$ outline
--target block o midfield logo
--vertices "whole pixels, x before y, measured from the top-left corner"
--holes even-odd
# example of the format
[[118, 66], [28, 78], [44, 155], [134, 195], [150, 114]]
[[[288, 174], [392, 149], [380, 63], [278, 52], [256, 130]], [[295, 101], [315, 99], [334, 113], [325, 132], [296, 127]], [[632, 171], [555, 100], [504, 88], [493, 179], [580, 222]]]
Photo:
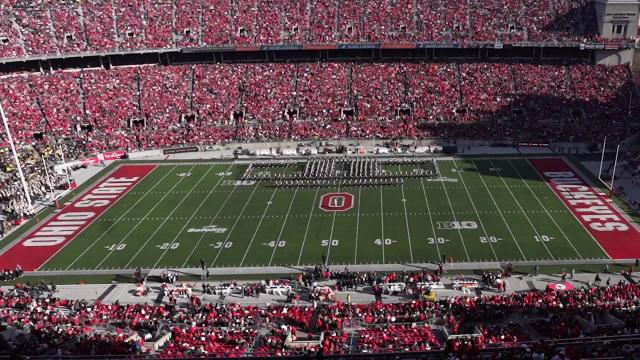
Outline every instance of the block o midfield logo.
[[349, 193], [343, 192], [338, 193], [329, 193], [322, 195], [320, 202], [320, 209], [327, 212], [342, 212], [347, 211], [353, 208], [353, 195]]

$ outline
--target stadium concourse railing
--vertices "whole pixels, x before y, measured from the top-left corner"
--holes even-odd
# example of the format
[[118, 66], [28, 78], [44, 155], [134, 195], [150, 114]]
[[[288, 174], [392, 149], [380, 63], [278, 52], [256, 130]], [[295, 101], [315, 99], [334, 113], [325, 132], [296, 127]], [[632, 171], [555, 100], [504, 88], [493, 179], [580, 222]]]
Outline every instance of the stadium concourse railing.
[[228, 45], [209, 45], [198, 47], [184, 47], [146, 48], [142, 50], [123, 50], [68, 52], [60, 52], [52, 54], [4, 57], [0, 58], [0, 64], [17, 63], [32, 61], [44, 61], [60, 59], [79, 58], [88, 56], [99, 57], [130, 55], [141, 55], [173, 53], [214, 52], [230, 52], [294, 50], [369, 49], [422, 49], [435, 48], [468, 49], [479, 48], [502, 49], [506, 47], [529, 47], [578, 48], [587, 50], [620, 49], [634, 48], [634, 39], [627, 39], [622, 41], [615, 39], [608, 41], [557, 41], [535, 42], [530, 41], [512, 42], [503, 42], [499, 41], [489, 42], [466, 41], [462, 42], [419, 42], [393, 43], [377, 42], [345, 43], [273, 44], [260, 44], [240, 46]]
[[[528, 347], [534, 346], [544, 343], [545, 347], [550, 349], [570, 347], [579, 350], [596, 346], [598, 347], [605, 346], [610, 350], [627, 344], [632, 345], [640, 345], [640, 334], [624, 335], [603, 336], [560, 339], [541, 339], [537, 341], [531, 341], [502, 344], [485, 345], [486, 347], [478, 350], [479, 357], [488, 356], [509, 356]], [[368, 353], [324, 354], [320, 357], [312, 354], [311, 357], [326, 359], [444, 359], [450, 351], [444, 348], [423, 352], [412, 352], [405, 349], [384, 349], [384, 352]], [[28, 356], [29, 359], [55, 359], [78, 360], [82, 359], [99, 360], [115, 359], [120, 360], [171, 359], [207, 359], [211, 358], [220, 359], [235, 359], [239, 357], [228, 357], [226, 353], [211, 353], [204, 355], [181, 356], [177, 357], [158, 354], [105, 355], [56, 355]], [[308, 353], [302, 353], [295, 355], [277, 356], [279, 359], [306, 359], [310, 358]], [[246, 352], [242, 358], [263, 359], [272, 359], [276, 356], [254, 356], [252, 352]], [[0, 356], [0, 359], [12, 359], [12, 356]], [[621, 357], [607, 357], [607, 359], [625, 359]]]

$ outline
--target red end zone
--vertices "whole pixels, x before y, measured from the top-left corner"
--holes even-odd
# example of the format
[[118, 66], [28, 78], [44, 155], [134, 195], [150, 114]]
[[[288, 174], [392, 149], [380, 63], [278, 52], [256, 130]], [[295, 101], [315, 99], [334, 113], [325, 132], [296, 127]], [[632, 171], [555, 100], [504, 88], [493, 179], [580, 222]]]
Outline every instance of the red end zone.
[[551, 188], [572, 212], [580, 222], [598, 242], [612, 259], [633, 259], [640, 258], [640, 231], [635, 227], [609, 203], [608, 198], [600, 194], [598, 190], [591, 187], [562, 159], [556, 158], [549, 159], [530, 159], [530, 163], [538, 170]]
[[105, 179], [89, 190], [71, 204], [61, 210], [9, 249], [0, 255], [0, 268], [13, 268], [20, 264], [25, 271], [33, 271], [43, 265], [61, 249], [89, 226], [94, 221], [156, 167], [156, 165], [125, 165], [119, 167]]

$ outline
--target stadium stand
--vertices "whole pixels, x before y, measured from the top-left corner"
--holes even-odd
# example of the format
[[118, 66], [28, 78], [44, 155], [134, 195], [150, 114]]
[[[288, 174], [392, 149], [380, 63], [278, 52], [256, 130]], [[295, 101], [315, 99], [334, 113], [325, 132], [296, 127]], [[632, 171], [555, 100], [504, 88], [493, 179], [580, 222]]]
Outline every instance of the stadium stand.
[[531, 42], [604, 41], [597, 36], [593, 1], [548, 0], [544, 1], [516, 0], [506, 2], [474, 0], [459, 2], [417, 0], [334, 1], [327, 0], [301, 1], [279, 0], [266, 3], [249, 0], [147, 0], [140, 2], [128, 0], [107, 1], [101, 0], [88, 0], [83, 2], [65, 1], [7, 2], [3, 8], [0, 53], [4, 58], [85, 52], [196, 47], [203, 46], [295, 44], [323, 44], [373, 42], [401, 43], [423, 41], [467, 43], [480, 42]]
[[47, 131], [52, 137], [82, 138], [87, 153], [116, 149], [143, 149], [185, 144], [212, 144], [231, 140], [258, 141], [279, 139], [342, 138], [444, 137], [538, 141], [594, 141], [603, 133], [618, 138], [625, 137], [632, 112], [638, 108], [638, 98], [630, 72], [626, 66], [578, 65], [434, 64], [396, 63], [364, 64], [350, 63], [317, 64], [289, 64], [154, 66], [128, 67], [109, 70], [88, 70], [9, 76], [0, 84], [0, 96], [8, 100], [5, 106], [16, 140], [22, 144], [32, 144], [34, 132]]
[[[618, 139], [625, 137], [634, 113], [639, 107], [637, 88], [627, 66], [445, 63], [304, 63], [300, 64], [239, 64], [116, 67], [110, 70], [98, 69], [8, 75], [0, 84], [0, 93], [14, 138], [19, 145], [45, 145], [52, 140], [61, 141], [70, 151], [69, 158], [86, 156], [109, 150], [133, 151], [187, 144], [206, 145], [237, 141], [255, 141], [351, 138], [358, 139], [395, 138], [465, 138], [517, 141], [597, 141], [603, 133]], [[22, 211], [11, 211], [9, 219], [18, 220]]]
[[[42, 161], [56, 162], [63, 152], [71, 160], [110, 150], [134, 151], [185, 145], [209, 145], [241, 141], [424, 138], [546, 142], [565, 141], [595, 143], [606, 133], [610, 141], [625, 139], [640, 107], [640, 78], [625, 65], [501, 63], [444, 60], [431, 63], [401, 61], [369, 62], [171, 64], [159, 59], [160, 65], [119, 66], [106, 59], [80, 69], [49, 64], [39, 72], [6, 74], [0, 81], [0, 95], [21, 160], [31, 198], [36, 202], [50, 198], [50, 187], [61, 189], [69, 186], [61, 174], [46, 181]], [[634, 350], [625, 339], [640, 343], [640, 285], [627, 284], [562, 291], [533, 291], [510, 294], [428, 300], [418, 297], [421, 282], [438, 283], [438, 275], [422, 273], [384, 276], [380, 284], [364, 274], [322, 272], [323, 279], [335, 279], [337, 289], [372, 285], [379, 294], [388, 283], [403, 283], [412, 302], [357, 304], [322, 302], [317, 294], [310, 295], [311, 304], [250, 306], [211, 303], [196, 295], [180, 306], [173, 292], [167, 291], [168, 302], [154, 304], [92, 304], [46, 296], [29, 285], [0, 293], [0, 356], [129, 356], [151, 352], [159, 358], [202, 356], [336, 356], [418, 352], [434, 358], [480, 358], [482, 354], [505, 354], [509, 358], [571, 358], [609, 356], [629, 358]], [[586, 44], [630, 44], [632, 39], [602, 39], [597, 33], [594, 0], [364, 0], [350, 1], [328, 0], [56, 0], [5, 0], [0, 7], [0, 59], [21, 61], [31, 57], [55, 57], [191, 48], [245, 47], [250, 50], [269, 45], [334, 46], [340, 43], [402, 45], [429, 42], [461, 48], [483, 44], [573, 44], [574, 49]], [[0, 137], [0, 237], [35, 214], [25, 201], [23, 190], [1, 128]], [[640, 157], [628, 153], [620, 165], [640, 183]], [[12, 280], [22, 275], [22, 269], [3, 269], [0, 280]]]
[[[511, 351], [512, 355], [537, 351], [551, 356], [558, 351], [552, 341], [559, 338], [608, 341], [617, 336], [633, 336], [638, 333], [637, 308], [640, 289], [636, 284], [621, 283], [607, 287], [593, 287], [564, 291], [532, 291], [514, 294], [429, 300], [385, 304], [381, 303], [350, 305], [342, 303], [294, 306], [290, 305], [253, 306], [249, 305], [204, 303], [196, 294], [179, 306], [172, 297], [166, 304], [90, 304], [85, 301], [59, 299], [41, 292], [39, 286], [19, 287], [12, 291], [0, 291], [0, 317], [5, 331], [11, 330], [12, 335], [3, 340], [0, 354], [59, 356], [79, 354], [112, 355], [155, 353], [161, 358], [192, 356], [277, 356], [313, 353], [326, 355], [417, 352], [442, 356], [446, 353], [465, 355], [472, 360], [495, 351]], [[561, 348], [571, 359], [600, 351], [604, 354], [629, 355], [635, 350], [622, 346], [611, 346], [605, 350], [567, 342]], [[620, 325], [605, 325], [605, 317]], [[325, 323], [321, 318], [329, 315], [333, 321]], [[518, 322], [499, 322], [518, 317]], [[483, 325], [473, 325], [484, 320]]]
[[[11, 158], [9, 153], [5, 152], [0, 153], [0, 239], [17, 225], [21, 224], [27, 219], [35, 214], [35, 210], [29, 207], [24, 197], [24, 191], [15, 168], [15, 164]], [[26, 149], [20, 153], [20, 158], [23, 171], [27, 180], [28, 188], [31, 196], [34, 201], [50, 198], [50, 186], [45, 175], [40, 154], [47, 159], [53, 159], [57, 156], [52, 149], [48, 147], [44, 147], [37, 151], [33, 149]], [[51, 179], [51, 185], [55, 187], [61, 187], [66, 184], [65, 177], [55, 174]]]

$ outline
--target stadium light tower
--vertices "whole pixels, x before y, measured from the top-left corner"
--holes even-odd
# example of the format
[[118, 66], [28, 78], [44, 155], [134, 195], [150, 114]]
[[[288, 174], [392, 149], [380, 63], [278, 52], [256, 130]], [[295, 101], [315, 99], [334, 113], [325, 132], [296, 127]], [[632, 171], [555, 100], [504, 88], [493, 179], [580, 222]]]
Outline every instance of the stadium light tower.
[[14, 142], [12, 137], [1, 101], [0, 102], [0, 113], [4, 125], [5, 131], [7, 135], [17, 168], [19, 175], [23, 188], [28, 205], [31, 210], [32, 207], [32, 203], [27, 184], [23, 174], [22, 169], [16, 150]]

